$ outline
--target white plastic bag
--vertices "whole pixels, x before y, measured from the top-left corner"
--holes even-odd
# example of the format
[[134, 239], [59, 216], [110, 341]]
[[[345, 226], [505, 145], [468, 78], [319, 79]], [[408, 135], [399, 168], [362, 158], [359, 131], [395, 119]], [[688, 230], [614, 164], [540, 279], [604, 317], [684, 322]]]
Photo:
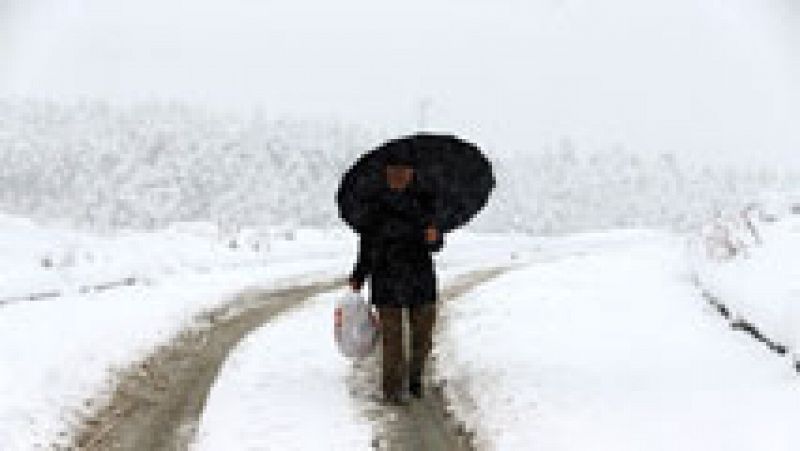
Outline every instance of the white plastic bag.
[[379, 336], [378, 320], [370, 306], [361, 294], [348, 289], [345, 294], [337, 300], [334, 313], [334, 331], [336, 344], [343, 355], [350, 358], [360, 358], [367, 357], [374, 349]]

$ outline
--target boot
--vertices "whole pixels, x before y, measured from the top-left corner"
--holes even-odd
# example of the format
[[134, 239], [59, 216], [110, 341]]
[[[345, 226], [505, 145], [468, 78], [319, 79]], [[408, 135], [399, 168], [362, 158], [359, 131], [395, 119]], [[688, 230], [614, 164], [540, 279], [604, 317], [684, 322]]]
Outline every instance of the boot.
[[409, 378], [409, 392], [413, 397], [418, 399], [423, 397], [423, 393], [422, 378], [420, 373], [412, 373]]
[[384, 404], [391, 406], [405, 406], [407, 403], [399, 392], [389, 392], [384, 394]]

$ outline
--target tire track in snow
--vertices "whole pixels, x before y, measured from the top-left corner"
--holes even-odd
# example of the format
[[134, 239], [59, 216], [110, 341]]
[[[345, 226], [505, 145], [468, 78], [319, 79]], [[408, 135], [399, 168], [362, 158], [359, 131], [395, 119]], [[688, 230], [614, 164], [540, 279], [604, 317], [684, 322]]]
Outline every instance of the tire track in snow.
[[[432, 386], [428, 376], [425, 395], [421, 400], [413, 399], [405, 406], [385, 406], [380, 401], [380, 352], [376, 352], [373, 356], [355, 363], [353, 370], [348, 379], [350, 393], [364, 405], [364, 413], [370, 420], [376, 423], [376, 435], [373, 440], [372, 447], [379, 450], [416, 451], [454, 451], [474, 449], [471, 432], [467, 431], [463, 423], [453, 416], [440, 386]], [[475, 271], [459, 277], [451, 284], [440, 291], [440, 305], [444, 308], [444, 302], [452, 302], [475, 287], [505, 272], [508, 268], [491, 268], [493, 269]], [[428, 369], [434, 366], [434, 362], [429, 362]]]
[[[84, 420], [67, 449], [90, 450], [185, 450], [193, 438], [209, 392], [223, 363], [231, 351], [245, 335], [278, 315], [285, 313], [318, 294], [341, 287], [344, 279], [268, 291], [255, 291], [242, 294], [225, 306], [203, 314], [198, 319], [201, 326], [189, 328], [179, 333], [173, 341], [158, 348], [153, 354], [123, 370], [118, 376], [116, 386], [108, 401], [98, 406], [93, 414]], [[365, 413], [377, 424], [376, 448], [395, 450], [468, 450], [473, 448], [470, 435], [450, 412], [440, 387], [431, 387], [424, 398], [399, 409], [388, 408], [365, 398]], [[378, 386], [380, 356], [376, 354], [372, 359], [358, 363], [349, 381], [354, 396], [365, 395]], [[507, 267], [470, 272], [441, 290], [441, 301], [448, 302], [462, 295], [478, 285], [504, 272]]]
[[315, 295], [341, 287], [345, 281], [339, 279], [268, 291], [261, 290], [244, 293], [225, 306], [202, 314], [198, 319], [201, 326], [188, 328], [180, 333], [169, 343], [160, 347], [152, 354], [121, 372], [118, 376], [116, 386], [108, 401], [103, 404], [89, 417], [84, 420], [67, 449], [90, 450], [129, 450], [133, 451], [186, 450], [193, 437], [210, 389], [224, 361], [229, 353], [246, 334], [278, 315], [288, 311]]

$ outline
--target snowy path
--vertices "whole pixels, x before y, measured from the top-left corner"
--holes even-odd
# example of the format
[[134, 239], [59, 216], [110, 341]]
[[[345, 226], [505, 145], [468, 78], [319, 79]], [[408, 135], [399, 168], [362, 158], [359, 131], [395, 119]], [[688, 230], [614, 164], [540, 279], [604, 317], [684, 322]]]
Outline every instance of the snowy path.
[[[463, 426], [457, 418], [453, 418], [447, 406], [447, 402], [442, 396], [441, 387], [431, 384], [430, 377], [426, 374], [426, 396], [420, 400], [412, 400], [407, 406], [397, 407], [388, 407], [377, 401], [380, 397], [380, 351], [351, 370], [348, 380], [348, 385], [352, 393], [365, 408], [364, 412], [370, 420], [376, 422], [377, 429], [373, 443], [378, 449], [403, 451], [414, 450], [434, 450], [451, 451], [471, 449], [471, 444]], [[441, 312], [469, 291], [505, 272], [508, 268], [493, 268], [463, 274], [449, 283], [441, 290], [439, 316], [443, 318]], [[440, 330], [443, 326], [440, 321], [436, 328]]]
[[[331, 316], [332, 306], [340, 291], [322, 294], [299, 310], [271, 322], [245, 338], [228, 359], [212, 389], [200, 422], [198, 437], [193, 447], [196, 451], [230, 449], [320, 450], [358, 450], [377, 446], [381, 449], [402, 450], [457, 450], [468, 449], [465, 439], [459, 435], [457, 425], [447, 417], [443, 399], [435, 393], [406, 407], [386, 407], [377, 402], [379, 389], [379, 353], [355, 366], [338, 355], [334, 346]], [[461, 272], [448, 275], [441, 294], [442, 301], [449, 301], [498, 274], [498, 269]]]
[[480, 447], [502, 450], [759, 450], [797, 450], [796, 426], [800, 421], [800, 383], [791, 370], [751, 337], [731, 331], [726, 323], [703, 300], [691, 282], [679, 239], [665, 235], [651, 234], [634, 241], [581, 256], [566, 256], [508, 273], [476, 289], [450, 308], [438, 348], [438, 376], [448, 381], [445, 394], [456, 401], [457, 413], [475, 433]]
[[186, 331], [141, 362], [135, 363], [119, 377], [116, 389], [107, 405], [85, 422], [75, 439], [75, 447], [79, 449], [97, 450], [112, 449], [139, 450], [185, 449], [194, 434], [197, 421], [209, 390], [222, 363], [232, 348], [249, 332], [274, 317], [296, 306], [313, 295], [341, 285], [344, 281], [338, 280], [269, 291], [259, 291], [243, 294], [236, 301], [201, 316], [209, 327]]

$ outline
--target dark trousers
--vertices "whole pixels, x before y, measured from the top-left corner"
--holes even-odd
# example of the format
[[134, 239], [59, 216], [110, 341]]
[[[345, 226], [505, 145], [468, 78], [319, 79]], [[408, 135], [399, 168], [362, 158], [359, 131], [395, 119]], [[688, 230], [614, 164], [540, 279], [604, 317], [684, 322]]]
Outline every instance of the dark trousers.
[[402, 389], [405, 374], [406, 364], [403, 348], [403, 308], [408, 310], [410, 337], [410, 357], [408, 367], [408, 374], [412, 380], [421, 378], [425, 363], [432, 349], [432, 338], [436, 315], [436, 308], [435, 303], [406, 307], [379, 306], [378, 309], [381, 326], [383, 359], [382, 360], [382, 374], [383, 390], [385, 394], [399, 393]]

